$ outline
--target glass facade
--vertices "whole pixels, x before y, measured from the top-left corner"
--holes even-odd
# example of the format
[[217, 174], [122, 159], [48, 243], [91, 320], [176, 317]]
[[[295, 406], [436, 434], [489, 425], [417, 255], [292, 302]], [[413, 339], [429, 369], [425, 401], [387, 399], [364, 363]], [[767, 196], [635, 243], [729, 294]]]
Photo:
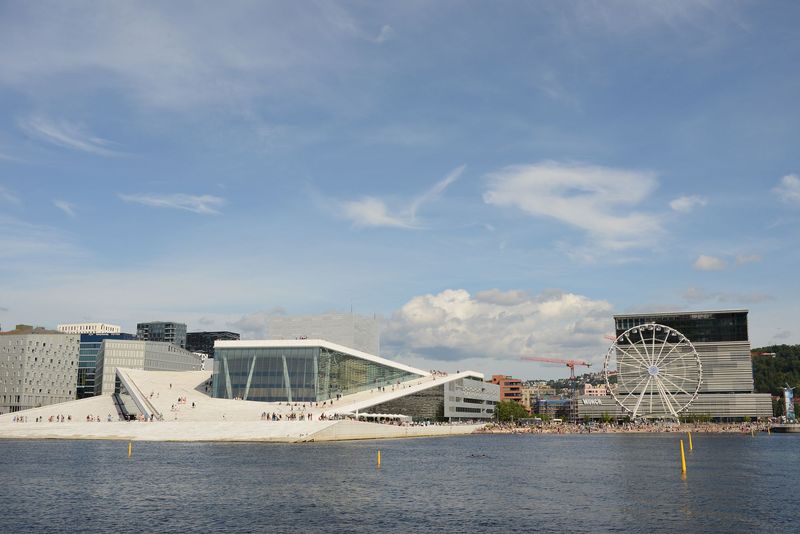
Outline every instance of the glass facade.
[[107, 339], [128, 340], [134, 339], [134, 336], [129, 334], [81, 334], [80, 342], [76, 394], [77, 399], [91, 397], [95, 395], [95, 378], [97, 359], [103, 340]]
[[420, 375], [319, 346], [305, 347], [253, 347], [217, 348], [214, 360], [213, 397], [273, 402], [281, 401], [300, 402], [316, 402], [396, 383], [416, 378]]
[[667, 326], [679, 331], [693, 343], [744, 341], [748, 341], [747, 311], [722, 311], [718, 312], [708, 312], [686, 313], [620, 316], [615, 316], [616, 336], [620, 335], [627, 329], [644, 324], [653, 322]]

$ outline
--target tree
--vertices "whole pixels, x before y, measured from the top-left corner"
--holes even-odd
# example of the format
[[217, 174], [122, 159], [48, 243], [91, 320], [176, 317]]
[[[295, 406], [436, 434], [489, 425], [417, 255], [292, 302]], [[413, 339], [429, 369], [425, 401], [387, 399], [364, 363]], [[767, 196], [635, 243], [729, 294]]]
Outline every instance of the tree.
[[527, 410], [520, 404], [514, 401], [500, 401], [495, 407], [495, 415], [499, 422], [507, 422], [529, 417]]

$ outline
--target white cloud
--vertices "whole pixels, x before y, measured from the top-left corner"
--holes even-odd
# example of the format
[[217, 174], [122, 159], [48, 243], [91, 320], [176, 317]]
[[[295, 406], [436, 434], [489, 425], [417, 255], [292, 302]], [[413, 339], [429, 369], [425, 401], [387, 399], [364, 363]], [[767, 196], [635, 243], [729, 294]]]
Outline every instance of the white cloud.
[[778, 185], [773, 188], [772, 192], [778, 195], [783, 202], [791, 204], [800, 204], [800, 177], [796, 174], [790, 174], [782, 177]]
[[480, 292], [473, 296], [464, 289], [450, 289], [438, 293], [414, 297], [392, 316], [382, 334], [382, 342], [392, 354], [409, 355], [445, 361], [465, 360], [470, 358], [495, 359], [518, 359], [523, 356], [537, 355], [561, 357], [578, 355], [598, 361], [603, 352], [604, 341], [601, 335], [612, 326], [611, 305], [606, 301], [590, 299], [581, 295], [551, 291], [535, 296], [516, 290], [504, 292], [496, 289]]
[[387, 207], [383, 201], [377, 198], [371, 197], [365, 197], [358, 200], [342, 202], [342, 214], [345, 218], [350, 220], [356, 227], [374, 227], [378, 226], [404, 228], [413, 228], [417, 227], [413, 220], [407, 217], [395, 216], [390, 214]]
[[756, 292], [752, 293], [722, 292], [708, 291], [701, 288], [691, 287], [682, 294], [684, 299], [691, 302], [710, 302], [750, 304], [768, 301], [774, 298], [770, 295]]
[[53, 204], [67, 215], [73, 218], [76, 216], [75, 209], [75, 205], [69, 202], [62, 200], [56, 199], [53, 200]]
[[21, 203], [20, 199], [6, 188], [0, 185], [0, 201], [11, 204], [19, 205]]
[[696, 270], [709, 271], [716, 271], [725, 269], [728, 266], [725, 260], [712, 256], [705, 255], [701, 255], [694, 261], [694, 267]]
[[358, 227], [372, 227], [421, 228], [422, 225], [418, 218], [418, 212], [423, 206], [432, 202], [439, 198], [446, 188], [459, 178], [465, 169], [464, 164], [454, 170], [428, 190], [415, 198], [407, 205], [391, 212], [384, 201], [378, 198], [368, 196], [357, 200], [340, 202], [340, 214]]
[[745, 264], [759, 262], [763, 260], [762, 256], [755, 254], [741, 254], [737, 255], [735, 260], [737, 265], [743, 265]]
[[99, 155], [108, 156], [121, 155], [108, 147], [112, 142], [93, 135], [85, 130], [82, 126], [66, 121], [53, 121], [44, 117], [33, 116], [19, 121], [19, 127], [30, 136], [57, 146]]
[[[291, 2], [274, 4], [246, 2], [235, 9], [209, 3], [201, 9], [188, 9], [168, 3], [135, 6], [112, 2], [95, 5], [79, 3], [47, 3], [22, 5], [0, 20], [0, 83], [30, 92], [48, 91], [55, 79], [90, 94], [95, 88], [104, 91], [114, 90], [145, 105], [171, 109], [192, 110], [198, 105], [219, 104], [228, 108], [267, 94], [293, 95], [304, 87], [303, 98], [307, 103], [318, 92], [321, 100], [328, 97], [328, 87], [318, 81], [328, 75], [338, 76], [357, 66], [348, 57], [353, 38], [372, 39], [344, 9], [331, 2], [320, 2], [303, 6]], [[388, 30], [377, 37], [389, 38]]]
[[682, 196], [672, 200], [669, 204], [671, 208], [675, 211], [686, 213], [690, 212], [697, 207], [703, 207], [707, 205], [707, 200], [701, 197], [694, 195], [690, 196]]
[[199, 214], [214, 215], [220, 214], [219, 208], [225, 204], [225, 199], [216, 196], [210, 195], [166, 194], [167, 195], [147, 194], [121, 194], [117, 195], [125, 202], [142, 204], [146, 206], [184, 210]]
[[395, 32], [393, 28], [389, 25], [384, 25], [381, 30], [378, 36], [374, 38], [374, 42], [380, 44], [392, 39], [394, 38]]
[[659, 219], [656, 215], [636, 212], [631, 209], [640, 203], [655, 189], [657, 182], [654, 173], [577, 164], [564, 164], [553, 162], [545, 162], [540, 164], [507, 167], [489, 174], [489, 186], [483, 197], [486, 203], [502, 207], [513, 206], [535, 216], [552, 218], [585, 231], [598, 245], [614, 250], [650, 245], [662, 230]]

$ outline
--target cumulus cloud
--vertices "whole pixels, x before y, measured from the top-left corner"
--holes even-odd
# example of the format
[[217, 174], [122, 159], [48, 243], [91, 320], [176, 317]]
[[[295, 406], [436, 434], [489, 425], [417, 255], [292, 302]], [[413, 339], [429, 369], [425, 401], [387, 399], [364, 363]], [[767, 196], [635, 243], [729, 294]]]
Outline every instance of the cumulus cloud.
[[168, 195], [146, 194], [118, 194], [119, 198], [128, 203], [135, 203], [153, 207], [183, 210], [206, 215], [216, 215], [220, 214], [219, 208], [225, 204], [225, 199], [216, 196], [210, 195], [166, 194]]
[[414, 297], [392, 316], [382, 334], [382, 343], [390, 353], [453, 361], [472, 358], [491, 359], [515, 359], [525, 355], [578, 356], [598, 360], [602, 354], [604, 343], [602, 336], [612, 323], [610, 303], [602, 300], [593, 300], [577, 294], [549, 291], [536, 296], [518, 290], [504, 291], [493, 289], [472, 295], [464, 289], [449, 289], [436, 294], [430, 294]]
[[773, 188], [772, 192], [776, 194], [783, 202], [791, 204], [800, 204], [800, 177], [796, 174], [789, 174], [781, 178], [778, 185]]
[[98, 155], [108, 156], [121, 155], [110, 148], [111, 142], [105, 139], [96, 136], [88, 132], [83, 126], [66, 121], [55, 121], [44, 117], [34, 116], [19, 121], [20, 128], [29, 136], [63, 148], [81, 151]]
[[351, 221], [354, 226], [361, 227], [372, 227], [421, 228], [422, 224], [418, 218], [418, 213], [423, 206], [432, 202], [439, 198], [446, 188], [458, 179], [466, 167], [462, 165], [455, 169], [442, 180], [404, 206], [396, 210], [391, 210], [382, 199], [369, 196], [356, 200], [340, 202], [340, 215]]
[[752, 293], [722, 292], [708, 291], [701, 288], [689, 287], [683, 294], [683, 298], [690, 302], [706, 302], [735, 303], [750, 304], [768, 301], [774, 298], [770, 295], [756, 292]]
[[682, 196], [672, 200], [669, 204], [672, 210], [683, 213], [687, 213], [698, 207], [702, 207], [707, 205], [707, 200], [701, 197], [694, 195], [690, 196]]
[[725, 269], [728, 266], [725, 260], [713, 256], [705, 255], [701, 255], [694, 261], [694, 267], [696, 270], [707, 271], [716, 271]]
[[53, 200], [53, 204], [67, 215], [72, 218], [76, 217], [75, 209], [75, 205], [69, 202], [62, 200], [56, 199]]
[[488, 188], [483, 197], [486, 203], [502, 207], [514, 207], [537, 217], [551, 218], [582, 230], [601, 245], [614, 250], [618, 250], [650, 244], [655, 236], [663, 231], [657, 216], [633, 211], [634, 207], [640, 203], [655, 189], [657, 182], [654, 173], [577, 164], [561, 164], [554, 161], [531, 165], [511, 166], [489, 174]]

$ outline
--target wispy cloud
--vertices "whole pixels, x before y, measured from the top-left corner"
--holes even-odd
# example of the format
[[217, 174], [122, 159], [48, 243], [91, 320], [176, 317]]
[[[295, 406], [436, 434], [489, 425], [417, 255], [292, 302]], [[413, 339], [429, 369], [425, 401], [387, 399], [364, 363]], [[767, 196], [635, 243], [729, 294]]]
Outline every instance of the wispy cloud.
[[727, 303], [731, 302], [735, 303], [750, 304], [768, 301], [774, 298], [770, 295], [756, 292], [752, 293], [723, 292], [715, 291], [708, 291], [701, 288], [693, 287], [689, 287], [683, 294], [683, 298], [690, 302], [714, 302]]
[[634, 212], [633, 207], [640, 203], [655, 189], [657, 182], [654, 173], [579, 164], [565, 164], [554, 162], [545, 162], [531, 165], [511, 166], [489, 174], [489, 186], [483, 197], [487, 204], [504, 207], [514, 207], [534, 216], [554, 219], [583, 230], [600, 245], [609, 249], [616, 250], [649, 245], [662, 230], [658, 215]]
[[384, 25], [381, 29], [379, 33], [373, 40], [376, 43], [380, 44], [385, 42], [394, 38], [395, 32], [393, 28], [389, 25]]
[[724, 270], [727, 266], [727, 262], [720, 258], [707, 255], [700, 255], [695, 261], [693, 265], [696, 270], [707, 271], [715, 271]]
[[738, 254], [735, 259], [736, 265], [744, 265], [749, 263], [753, 263], [762, 261], [762, 256], [755, 254]]
[[782, 177], [778, 185], [773, 188], [772, 192], [777, 195], [783, 202], [791, 204], [796, 204], [800, 205], [800, 177], [796, 174], [790, 174]]
[[140, 204], [152, 207], [175, 209], [189, 211], [195, 213], [209, 215], [217, 215], [221, 213], [219, 210], [226, 202], [223, 198], [211, 195], [165, 194], [167, 195], [149, 194], [117, 194], [124, 202]]
[[0, 202], [3, 202], [17, 205], [21, 204], [20, 199], [6, 188], [0, 185]]
[[35, 116], [19, 120], [18, 125], [25, 133], [32, 137], [60, 147], [106, 156], [114, 156], [122, 154], [110, 148], [111, 142], [90, 133], [80, 125], [66, 121], [55, 121], [39, 116]]
[[392, 212], [382, 199], [368, 196], [357, 200], [341, 202], [341, 215], [352, 222], [355, 227], [390, 227], [414, 229], [423, 227], [417, 215], [422, 207], [436, 200], [445, 190], [449, 186], [459, 178], [465, 169], [464, 164], [455, 169], [444, 178], [428, 190], [416, 197], [410, 203]]
[[694, 195], [691, 196], [682, 196], [672, 200], [669, 204], [672, 210], [684, 213], [688, 213], [698, 207], [703, 207], [707, 205], [707, 199]]
[[72, 218], [76, 217], [75, 205], [69, 202], [62, 200], [58, 199], [54, 199], [53, 204], [67, 215]]

